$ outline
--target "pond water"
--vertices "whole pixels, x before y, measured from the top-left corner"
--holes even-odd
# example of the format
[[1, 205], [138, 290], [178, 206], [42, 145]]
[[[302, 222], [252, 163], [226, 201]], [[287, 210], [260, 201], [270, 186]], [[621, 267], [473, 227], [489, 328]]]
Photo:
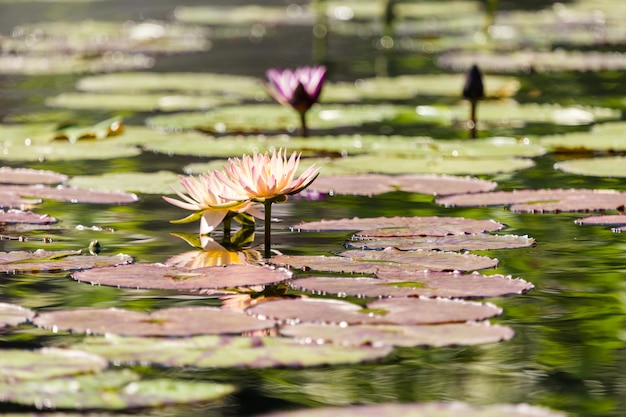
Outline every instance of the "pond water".
[[[306, 368], [201, 370], [151, 367], [135, 367], [146, 377], [162, 376], [182, 380], [234, 383], [238, 392], [217, 403], [143, 410], [141, 416], [252, 416], [271, 411], [337, 405], [442, 401], [461, 401], [476, 405], [504, 403], [528, 403], [566, 412], [572, 416], [626, 416], [626, 363], [624, 234], [612, 232], [609, 226], [579, 226], [573, 222], [588, 213], [519, 214], [502, 207], [448, 208], [435, 204], [433, 196], [398, 191], [371, 197], [338, 195], [314, 201], [293, 198], [283, 205], [275, 205], [273, 215], [282, 220], [273, 227], [274, 249], [292, 255], [329, 255], [342, 251], [347, 232], [295, 233], [288, 227], [303, 221], [357, 217], [398, 216], [448, 216], [495, 220], [506, 225], [505, 233], [532, 236], [537, 242], [533, 247], [510, 250], [475, 251], [500, 260], [498, 267], [482, 273], [513, 275], [536, 285], [529, 294], [488, 299], [505, 312], [491, 321], [512, 327], [516, 333], [511, 341], [474, 346], [438, 348], [396, 348], [393, 354], [375, 363]], [[138, 262], [161, 262], [191, 248], [172, 232], [194, 233], [198, 224], [175, 225], [168, 222], [182, 217], [181, 210], [163, 202], [160, 195], [139, 194], [140, 202], [131, 205], [107, 206], [43, 202], [36, 210], [56, 217], [69, 228], [51, 232], [33, 232], [29, 241], [0, 240], [1, 251], [85, 249], [93, 239], [100, 242], [103, 254], [126, 253]], [[69, 278], [67, 273], [0, 275], [0, 300], [40, 311], [85, 307], [116, 307], [149, 312], [171, 306], [219, 306], [217, 297], [153, 290], [136, 290], [79, 284]], [[267, 68], [311, 64], [313, 45], [310, 26], [278, 26], [271, 35], [260, 38], [215, 39], [209, 52], [156, 55], [153, 72], [206, 72], [253, 76], [262, 79]], [[7, 35], [14, 25], [50, 21], [169, 19], [177, 5], [203, 5], [204, 1], [111, 1], [87, 2], [27, 2], [1, 3], [0, 32]], [[378, 36], [331, 35], [325, 60], [331, 81], [338, 82], [379, 75], [381, 64], [389, 75], [442, 73], [433, 56], [394, 50], [383, 53], [373, 48]], [[589, 72], [568, 71], [548, 73], [514, 73], [522, 85], [515, 98], [520, 102], [606, 105], [615, 107], [615, 97], [626, 96], [626, 75], [617, 71]], [[479, 176], [499, 183], [498, 189], [581, 188], [626, 190], [624, 179], [567, 174], [552, 168], [556, 162], [578, 156], [550, 153], [534, 158], [534, 167], [511, 173]], [[45, 99], [73, 89], [82, 74], [70, 75], [0, 75], [0, 115], [8, 119], [46, 110]], [[208, 159], [145, 152], [136, 157], [100, 161], [95, 160], [27, 162], [7, 161], [6, 166], [52, 170], [71, 176], [121, 172], [181, 171], [183, 166]], [[17, 329], [0, 330], [0, 348], [29, 348], [56, 344], [58, 336], [24, 325]], [[589, 126], [561, 126], [537, 123], [519, 127], [496, 127], [480, 134], [484, 137], [501, 135], [532, 136], [588, 130]], [[384, 127], [391, 133], [447, 139], [465, 138], [465, 132], [457, 126], [392, 125]], [[121, 114], [127, 124], [142, 125], [149, 112], [77, 111], [75, 116], [88, 124]], [[452, 103], [455, 99], [418, 98], [403, 102], [414, 106], [436, 102]], [[30, 408], [0, 404], [0, 411], [29, 412]], [[378, 134], [383, 126], [374, 124], [353, 131]], [[104, 230], [74, 230], [75, 225], [98, 226]], [[501, 2], [504, 9], [515, 10], [519, 2]], [[52, 243], [41, 242], [42, 236], [52, 236]], [[255, 244], [262, 244], [262, 233], [257, 233]], [[285, 5], [280, 0], [264, 4]]]

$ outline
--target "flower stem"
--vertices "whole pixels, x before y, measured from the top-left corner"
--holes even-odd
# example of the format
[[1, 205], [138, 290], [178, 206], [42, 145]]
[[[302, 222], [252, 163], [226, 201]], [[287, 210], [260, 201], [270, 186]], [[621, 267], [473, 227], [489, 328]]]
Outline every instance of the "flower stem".
[[307, 137], [308, 135], [308, 129], [306, 121], [306, 111], [301, 111], [299, 112], [301, 124], [301, 136], [303, 137]]
[[226, 243], [230, 243], [231, 237], [231, 217], [228, 215], [224, 218], [223, 223], [223, 242]]
[[265, 208], [265, 222], [264, 227], [265, 225], [264, 238], [264, 256], [267, 260], [271, 257], [271, 210], [272, 200], [265, 200], [264, 204]]

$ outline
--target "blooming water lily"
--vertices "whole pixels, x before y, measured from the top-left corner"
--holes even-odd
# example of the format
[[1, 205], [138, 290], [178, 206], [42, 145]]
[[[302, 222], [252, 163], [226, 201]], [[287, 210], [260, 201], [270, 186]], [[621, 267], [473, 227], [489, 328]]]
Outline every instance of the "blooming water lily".
[[318, 100], [326, 77], [327, 71], [324, 66], [298, 67], [294, 70], [286, 69], [270, 69], [265, 73], [269, 81], [268, 86], [269, 92], [275, 100], [281, 104], [291, 106], [299, 113], [300, 117], [302, 132], [302, 136], [307, 136], [306, 113]]

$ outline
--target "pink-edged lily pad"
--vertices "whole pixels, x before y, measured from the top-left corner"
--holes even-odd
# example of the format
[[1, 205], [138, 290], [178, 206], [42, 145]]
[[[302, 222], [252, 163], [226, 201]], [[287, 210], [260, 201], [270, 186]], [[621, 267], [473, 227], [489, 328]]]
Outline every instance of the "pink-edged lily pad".
[[447, 323], [483, 320], [501, 314], [502, 310], [490, 304], [483, 304], [458, 300], [404, 298], [380, 300], [368, 304], [365, 310], [358, 305], [345, 301], [330, 299], [302, 298], [299, 299], [286, 299], [259, 304], [247, 309], [247, 313], [259, 318], [268, 318], [289, 324], [308, 323], [349, 325], [350, 324], [391, 324], [406, 325]]
[[295, 325], [285, 325], [280, 328], [280, 333], [285, 336], [294, 337], [298, 341], [309, 343], [333, 343], [345, 345], [364, 345], [383, 346], [387, 345], [400, 346], [420, 346], [435, 347], [472, 345], [498, 342], [511, 339], [515, 332], [509, 327], [498, 325], [491, 325], [485, 322], [477, 323], [471, 323], [455, 323], [432, 325], [374, 325], [370, 324], [345, 326], [306, 323]]
[[353, 250], [341, 253], [340, 256], [303, 256], [277, 255], [269, 261], [280, 266], [288, 266], [292, 268], [309, 269], [328, 272], [353, 273], [377, 273], [378, 271], [411, 270], [468, 271], [495, 267], [498, 263], [497, 259], [465, 253], [420, 250], [412, 251], [400, 251], [389, 247], [384, 250]]
[[101, 268], [73, 273], [71, 277], [78, 281], [92, 284], [131, 288], [176, 290], [187, 291], [241, 287], [246, 287], [279, 283], [290, 279], [293, 274], [285, 269], [235, 264], [224, 266], [209, 267], [193, 269], [156, 264], [134, 264], [108, 268]]
[[4, 349], [0, 358], [0, 383], [7, 381], [32, 380], [46, 380], [50, 378], [60, 377], [90, 372], [96, 372], [104, 370], [108, 365], [106, 360], [94, 354], [79, 350], [48, 348], [36, 350]]
[[534, 286], [524, 280], [501, 275], [484, 275], [476, 272], [469, 274], [429, 271], [377, 271], [377, 278], [367, 277], [311, 277], [296, 279], [289, 283], [294, 289], [321, 294], [334, 294], [340, 296], [377, 297], [402, 297], [413, 296], [459, 298], [478, 298], [522, 294], [531, 290]]
[[18, 305], [7, 303], [0, 303], [0, 328], [7, 326], [16, 326], [22, 323], [26, 322], [30, 320], [34, 317], [35, 313], [31, 310]]
[[0, 185], [0, 193], [4, 192], [11, 193], [17, 196], [24, 196], [55, 200], [55, 201], [75, 203], [104, 204], [125, 204], [137, 202], [138, 198], [135, 194], [129, 193], [91, 190], [85, 189], [65, 187], [51, 187], [38, 185], [34, 186], [4, 185]]
[[0, 183], [11, 184], [56, 184], [64, 182], [69, 178], [65, 175], [51, 171], [22, 168], [0, 167]]
[[152, 364], [173, 367], [218, 368], [241, 368], [304, 367], [337, 364], [351, 364], [367, 362], [383, 358], [391, 353], [392, 346], [372, 347], [362, 347], [331, 345], [312, 345], [298, 343], [292, 339], [272, 337], [249, 337], [208, 335], [182, 338], [126, 337], [111, 335], [105, 337], [91, 337], [72, 347], [99, 355], [114, 363], [123, 364]]
[[237, 334], [275, 328], [275, 322], [271, 320], [261, 320], [241, 312], [225, 310], [214, 307], [173, 307], [148, 313], [113, 308], [105, 309], [86, 308], [82, 309], [53, 311], [39, 314], [32, 320], [37, 326], [55, 331], [69, 331], [75, 333], [98, 334], [115, 334], [129, 336], [187, 336], [205, 334]]
[[458, 217], [420, 217], [417, 216], [413, 217], [392, 217], [358, 218], [334, 220], [324, 220], [312, 222], [305, 222], [292, 226], [292, 229], [298, 231], [341, 231], [362, 230], [380, 228], [399, 228], [405, 227], [423, 230], [417, 235], [428, 236], [441, 236], [474, 233], [490, 232], [499, 230], [505, 227], [502, 224], [492, 220], [477, 220]]
[[553, 411], [546, 408], [524, 404], [501, 404], [485, 406], [475, 406], [459, 402], [433, 402], [429, 403], [390, 403], [367, 405], [359, 405], [344, 407], [328, 407], [314, 408], [292, 411], [282, 411], [265, 414], [259, 417], [350, 417], [356, 416], [365, 417], [450, 417], [454, 416], [475, 417], [566, 417], [565, 413]]
[[406, 236], [416, 229], [392, 228], [388, 229], [378, 229], [371, 231], [365, 231], [355, 234], [352, 239], [346, 242], [347, 248], [378, 249], [392, 247], [402, 250], [412, 250], [419, 249], [430, 250], [434, 249], [446, 251], [478, 250], [504, 249], [525, 247], [533, 245], [535, 241], [527, 236], [507, 235], [474, 234], [462, 235], [436, 236]]
[[33, 224], [43, 224], [45, 225], [55, 223], [57, 222], [57, 219], [53, 217], [46, 214], [39, 214], [28, 211], [17, 210], [12, 208], [11, 210], [0, 210], [0, 224], [16, 224], [20, 223]]
[[591, 216], [575, 220], [574, 222], [581, 225], [606, 225], [619, 226], [626, 225], [626, 215], [620, 214], [610, 215]]
[[456, 195], [437, 198], [436, 203], [448, 207], [459, 207], [505, 205], [510, 205], [510, 210], [516, 212], [538, 213], [547, 212], [562, 212], [613, 210], [622, 210], [626, 204], [626, 193], [611, 190], [575, 189], [540, 189], [536, 190], [520, 190], [491, 192], [475, 194]]
[[460, 193], [466, 193], [490, 191], [497, 187], [497, 183], [470, 177], [459, 177], [444, 175], [402, 175], [396, 176], [376, 174], [357, 174], [349, 175], [320, 176], [308, 189], [326, 193], [352, 195], [366, 195], [370, 196], [398, 190], [408, 192], [437, 195], [446, 195]]
[[0, 184], [0, 208], [13, 208], [21, 210], [26, 210], [34, 208], [36, 205], [41, 204], [42, 200], [40, 199], [26, 198], [22, 197], [14, 192], [10, 190], [1, 189], [3, 188]]
[[48, 251], [41, 249], [32, 252], [22, 251], [4, 252], [0, 253], [0, 272], [9, 273], [37, 272], [52, 271], [65, 271], [82, 270], [86, 269], [131, 263], [133, 260], [131, 256], [123, 254], [104, 256], [80, 255], [80, 251]]

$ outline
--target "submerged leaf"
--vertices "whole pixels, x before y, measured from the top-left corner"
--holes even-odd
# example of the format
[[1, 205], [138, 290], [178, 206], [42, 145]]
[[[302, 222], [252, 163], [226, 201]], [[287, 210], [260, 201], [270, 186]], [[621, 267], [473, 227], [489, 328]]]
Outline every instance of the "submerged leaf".
[[75, 333], [100, 334], [115, 334], [127, 336], [187, 336], [203, 334], [237, 334], [274, 328], [275, 324], [273, 320], [259, 320], [240, 312], [224, 310], [214, 307], [173, 307], [148, 313], [113, 308], [105, 309], [88, 308], [72, 310], [59, 310], [38, 314], [33, 321], [35, 325], [48, 329], [68, 331]]

